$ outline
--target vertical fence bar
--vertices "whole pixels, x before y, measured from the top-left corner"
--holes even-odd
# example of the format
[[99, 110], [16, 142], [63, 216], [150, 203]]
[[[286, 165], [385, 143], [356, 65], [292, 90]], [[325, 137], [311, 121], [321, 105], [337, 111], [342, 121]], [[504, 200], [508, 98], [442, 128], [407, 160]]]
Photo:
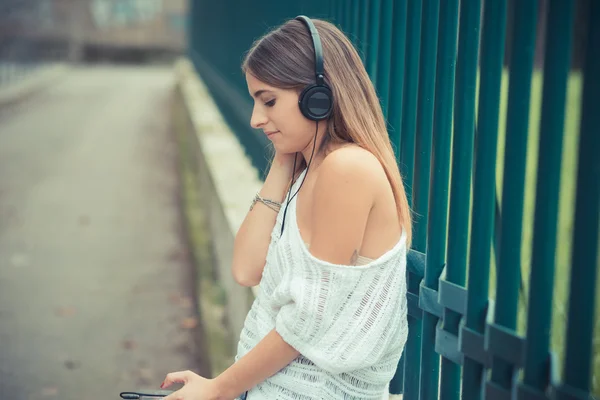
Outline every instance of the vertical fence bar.
[[[403, 392], [407, 399], [411, 398], [404, 393], [404, 378], [406, 359], [407, 355], [404, 351], [398, 363], [397, 369], [390, 383], [389, 389], [389, 393], [394, 395], [403, 394]], [[406, 352], [406, 346], [404, 350]], [[413, 368], [412, 364], [410, 367]], [[410, 330], [410, 324], [409, 327]]]
[[190, 47], [190, 56], [195, 64], [195, 58], [194, 54], [202, 52], [204, 47], [205, 39], [202, 34], [203, 19], [202, 9], [204, 5], [202, 0], [191, 0], [194, 2], [195, 10], [196, 11], [192, 17], [194, 19], [189, 23], [193, 25], [191, 29], [192, 33], [194, 36], [194, 41], [193, 46]]
[[[496, 195], [496, 162], [500, 95], [506, 31], [506, 0], [485, 1], [481, 42], [480, 83], [475, 162], [473, 200], [471, 242], [470, 247], [468, 281], [475, 283], [468, 286], [468, 304], [465, 324], [462, 328], [463, 332], [468, 331], [474, 336], [483, 337], [486, 323], [486, 311], [488, 307], [489, 274], [490, 268], [492, 240], [494, 233], [494, 210]], [[480, 400], [483, 369], [481, 362], [465, 356], [463, 371], [462, 395], [465, 399]]]
[[346, 30], [344, 15], [345, 17], [345, 11], [344, 13], [345, 8], [346, 0], [338, 0], [338, 8], [337, 13], [338, 15], [337, 20], [341, 30], [345, 32]]
[[406, 47], [404, 90], [403, 100], [402, 133], [401, 137], [400, 168], [403, 174], [404, 182], [409, 203], [412, 204], [412, 186], [415, 143], [415, 134], [416, 126], [419, 66], [419, 56], [421, 33], [421, 24], [422, 6], [420, 1], [414, 1], [408, 0]]
[[[382, 0], [381, 9], [381, 30], [379, 35], [381, 39], [379, 44], [380, 48], [380, 59], [378, 65], [378, 92], [384, 117], [387, 121], [388, 116], [389, 98], [390, 72], [391, 64], [392, 42], [393, 6], [394, 0]], [[395, 394], [399, 394], [403, 392], [404, 382], [404, 369], [406, 357], [405, 352], [399, 361], [396, 372], [390, 384], [390, 393]]]
[[[446, 274], [447, 281], [464, 287], [466, 274], [468, 245], [471, 178], [475, 121], [474, 122], [479, 43], [481, 0], [472, 0], [460, 2], [460, 23], [456, 80], [453, 144], [452, 153], [452, 174], [448, 242], [448, 255]], [[451, 360], [442, 357], [441, 400], [458, 400], [460, 396], [460, 380], [461, 368]], [[443, 329], [457, 338], [461, 315], [445, 307], [443, 322]]]
[[[416, 215], [413, 234], [413, 247], [418, 251], [426, 253], [426, 238], [428, 222], [428, 210], [430, 185], [431, 151], [433, 127], [436, 69], [436, 51], [437, 35], [432, 34], [431, 28], [432, 18], [426, 18], [423, 28], [426, 33], [423, 38], [423, 46], [420, 63], [421, 71], [419, 77], [419, 109], [416, 124], [415, 165], [413, 180], [413, 209]], [[421, 348], [423, 320], [409, 316], [409, 338], [407, 342], [407, 366], [405, 374], [405, 395], [407, 399], [418, 399], [420, 390]], [[408, 273], [408, 289], [410, 293], [419, 296], [419, 289], [423, 276], [417, 276], [412, 273]], [[453, 16], [442, 12], [442, 18], [454, 17], [456, 22], [456, 15]], [[441, 10], [447, 9], [446, 2], [442, 2]], [[439, 29], [443, 29], [442, 23]]]
[[[426, 252], [427, 221], [431, 163], [431, 147], [432, 143], [434, 110], [436, 90], [444, 90], [436, 79], [436, 72], [445, 65], [453, 66], [455, 61], [456, 42], [447, 39], [452, 36], [456, 36], [458, 17], [458, 0], [443, 0], [439, 9], [439, 35], [428, 34], [423, 43], [423, 51], [421, 55], [421, 70], [419, 91], [421, 95], [419, 99], [419, 112], [417, 118], [416, 133], [415, 168], [413, 193], [414, 197], [413, 206], [416, 215], [413, 236], [414, 248], [422, 252]], [[433, 42], [437, 42], [439, 36], [439, 46], [437, 50], [437, 64], [436, 61], [436, 49]], [[429, 22], [425, 21], [424, 31], [429, 29]]]
[[[407, 0], [396, 0], [393, 7], [392, 40], [391, 64], [390, 69], [390, 83], [391, 91], [389, 95], [388, 118], [390, 129], [389, 133], [398, 163], [400, 151], [400, 134], [402, 115], [404, 75], [405, 45]], [[418, 387], [420, 372], [420, 360], [421, 320], [408, 316], [409, 331], [408, 338], [403, 355], [394, 378], [390, 384], [390, 393], [397, 394], [403, 392], [407, 399], [418, 399]], [[411, 286], [410, 272], [407, 272], [408, 286], [408, 291], [418, 296], [418, 282], [416, 288]], [[411, 368], [404, 368], [408, 364]]]
[[387, 121], [388, 112], [390, 76], [392, 41], [393, 8], [394, 4], [394, 0], [382, 0], [380, 15], [379, 52], [379, 59], [377, 71], [377, 90], [382, 106], [384, 117]]
[[[500, 247], [497, 280], [497, 293], [495, 307], [495, 325], [508, 330], [516, 330], [519, 285], [520, 282], [522, 227], [524, 199], [524, 183], [525, 177], [531, 83], [535, 45], [537, 0], [514, 2], [514, 29], [512, 37], [512, 51], [510, 65], [509, 96], [508, 102], [502, 195], [502, 211]], [[495, 354], [493, 355], [491, 380], [488, 384], [488, 390], [509, 395], [515, 369], [513, 364]]]
[[564, 383], [559, 389], [559, 399], [588, 399], [590, 390], [592, 375], [591, 364], [595, 300], [595, 287], [597, 270], [600, 209], [600, 115], [597, 108], [600, 103], [600, 54], [598, 50], [600, 46], [600, 2], [590, 1], [588, 7], [585, 64], [583, 68], [583, 76], [580, 131], [574, 227], [572, 243], [571, 268], [567, 333], [566, 338], [566, 354], [564, 364]]
[[377, 87], [377, 68], [378, 58], [379, 36], [379, 31], [381, 0], [370, 0], [368, 39], [368, 46], [367, 69], [374, 87]]
[[349, 20], [348, 15], [349, 13], [350, 1], [346, 0], [342, 2], [342, 6], [341, 13], [342, 13], [341, 18], [344, 32], [347, 33], [349, 28]]
[[354, 2], [351, 0], [346, 0], [345, 3], [345, 13], [344, 17], [345, 23], [345, 33], [347, 34], [351, 34], [352, 30], [353, 5]]
[[570, 70], [571, 40], [574, 21], [574, 3], [569, 0], [551, 0], [549, 6], [544, 63], [541, 124], [540, 125], [534, 229], [528, 309], [526, 358], [524, 381], [518, 390], [524, 399], [528, 394], [543, 396], [549, 382], [549, 353], [555, 262], [556, 243], [563, 134], [567, 83]]
[[[198, 44], [196, 40], [196, 34], [197, 26], [194, 22], [194, 17], [198, 11], [198, 7], [197, 0], [189, 0], [189, 8], [187, 12], [185, 25], [186, 27], [186, 53], [189, 58], [192, 50], [190, 49], [194, 49]], [[1, 75], [0, 77], [0, 86], [1, 84]]]
[[[424, 149], [424, 147], [431, 146], [430, 138], [432, 133], [433, 126], [436, 68], [436, 61], [438, 41], [438, 29], [440, 6], [440, 0], [424, 0], [422, 10], [422, 21], [419, 68], [417, 83], [418, 83], [418, 95], [414, 94], [417, 105], [417, 112], [414, 129], [409, 124], [405, 128], [416, 131], [416, 141], [418, 145], [413, 153], [417, 164], [424, 170], [415, 167], [412, 183], [416, 182], [423, 173], [429, 176], [429, 167], [424, 165], [425, 160], [422, 159], [421, 152], [430, 152], [430, 149]], [[403, 137], [410, 136], [407, 132]], [[413, 196], [415, 191], [413, 187]], [[412, 146], [409, 141], [409, 146]]]
[[353, 9], [352, 18], [352, 40], [355, 46], [358, 50], [360, 43], [358, 39], [359, 37], [360, 21], [360, 8], [361, 0], [352, 0], [352, 11]]
[[393, 11], [392, 54], [391, 62], [390, 85], [392, 89], [389, 98], [388, 118], [391, 130], [390, 133], [390, 139], [394, 147], [398, 164], [400, 159], [400, 152], [401, 130], [403, 101], [405, 66], [406, 30], [407, 10], [407, 2], [410, 0], [396, 0]]
[[368, 57], [368, 38], [369, 16], [369, 0], [359, 0], [361, 9], [360, 27], [359, 38], [361, 55], [366, 69], [368, 65], [367, 61]]
[[[456, 34], [452, 37], [440, 37], [440, 61], [437, 66], [435, 96], [433, 143], [433, 166], [427, 235], [427, 252], [425, 276], [420, 289], [420, 300], [438, 290], [438, 280], [445, 263], [447, 228], [448, 190], [450, 151], [450, 142], [452, 125], [452, 105], [454, 86], [454, 73], [455, 65], [454, 61], [456, 46]], [[439, 356], [434, 349], [436, 326], [439, 316], [429, 312], [423, 311], [420, 395], [420, 400], [437, 400], [438, 396], [439, 374]], [[430, 5], [424, 6], [424, 18], [428, 18], [428, 14], [432, 12], [439, 13], [439, 2], [434, 4], [434, 9], [430, 9]], [[443, 29], [449, 29], [453, 24], [450, 13], [445, 13]]]

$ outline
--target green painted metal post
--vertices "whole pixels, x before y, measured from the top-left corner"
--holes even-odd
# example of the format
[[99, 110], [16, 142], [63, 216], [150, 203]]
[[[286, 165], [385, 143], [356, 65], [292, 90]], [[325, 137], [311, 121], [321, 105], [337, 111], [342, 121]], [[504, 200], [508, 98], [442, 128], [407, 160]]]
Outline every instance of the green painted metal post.
[[[444, 61], [438, 64], [436, 75], [433, 142], [433, 166], [429, 207], [429, 214], [427, 234], [427, 249], [426, 268], [424, 280], [421, 285], [421, 298], [425, 289], [438, 291], [438, 280], [445, 263], [447, 228], [448, 190], [450, 151], [450, 142], [452, 125], [452, 102], [454, 86], [454, 64], [453, 59], [455, 51], [456, 36], [452, 37], [440, 37], [440, 46], [441, 56]], [[434, 350], [436, 326], [439, 317], [428, 312], [423, 312], [420, 395], [421, 400], [438, 400], [439, 370], [439, 356]], [[432, 18], [430, 14], [435, 14], [434, 22], [439, 20], [439, 2], [425, 1], [423, 9], [424, 19]], [[442, 17], [449, 18], [448, 13]], [[432, 25], [437, 27], [437, 23]]]
[[361, 55], [366, 69], [368, 66], [367, 59], [368, 61], [368, 38], [369, 16], [369, 4], [370, 0], [359, 0], [361, 9], [360, 11], [361, 15], [360, 22], [359, 36]]
[[[380, 59], [378, 65], [378, 70], [377, 74], [379, 78], [377, 82], [378, 88], [378, 92], [384, 117], [386, 120], [388, 115], [389, 95], [390, 74], [391, 62], [392, 40], [393, 8], [393, 0], [383, 0], [381, 7], [381, 30], [379, 35], [381, 39], [380, 44]], [[404, 384], [403, 380], [404, 374], [405, 354], [403, 354], [401, 359], [398, 364], [397, 370], [393, 382], [390, 383], [390, 392], [395, 394], [402, 393]]]
[[419, 56], [421, 29], [421, 21], [422, 9], [421, 2], [413, 1], [408, 0], [407, 22], [405, 70], [402, 127], [400, 161], [400, 169], [403, 174], [405, 188], [409, 203], [411, 205], [415, 141], [417, 106], [419, 66]]
[[[477, 143], [475, 157], [472, 221], [468, 282], [477, 282], [468, 286], [468, 304], [464, 329], [480, 335], [485, 333], [486, 319], [486, 311], [488, 304], [489, 276], [492, 240], [494, 233], [494, 219], [497, 142], [501, 84], [505, 42], [506, 0], [487, 1], [484, 8], [481, 53]], [[483, 365], [472, 359], [465, 357], [463, 371], [462, 395], [464, 399], [480, 400], [483, 369]]]
[[[390, 383], [389, 389], [389, 393], [395, 395], [404, 393], [404, 378], [406, 359], [406, 353], [403, 353], [400, 360], [399, 360], [396, 372]], [[405, 349], [406, 352], [406, 346]]]
[[[407, 0], [397, 0], [393, 6], [392, 45], [390, 72], [390, 86], [392, 90], [389, 95], [388, 118], [390, 129], [389, 135], [399, 164], [400, 134], [402, 115], [404, 72], [406, 24]], [[407, 399], [418, 399], [418, 386], [420, 374], [420, 362], [421, 320], [408, 316], [409, 332], [404, 352], [394, 379], [390, 384], [390, 393], [398, 394], [403, 392]], [[411, 287], [410, 273], [407, 272], [408, 290], [417, 295], [419, 279], [416, 287]], [[411, 368], [404, 368], [407, 364]]]
[[380, 16], [381, 0], [370, 0], [369, 20], [368, 31], [368, 40], [367, 47], [368, 45], [367, 69], [372, 82], [375, 87], [377, 87], [377, 66], [379, 54], [378, 55], [379, 39], [379, 32]]
[[403, 101], [405, 66], [407, 4], [408, 0], [397, 0], [394, 6], [393, 14], [392, 51], [390, 78], [390, 87], [394, 89], [390, 93], [389, 97], [388, 118], [389, 124], [391, 129], [390, 134], [390, 139], [394, 148], [398, 164], [400, 159], [401, 132]]
[[384, 116], [387, 120], [388, 113], [390, 76], [392, 40], [393, 6], [394, 0], [382, 0], [380, 13], [379, 54], [379, 61], [377, 64], [377, 90], [381, 103]]
[[352, 34], [351, 38], [354, 45], [359, 50], [360, 43], [358, 39], [359, 38], [360, 20], [360, 8], [361, 0], [352, 0], [352, 25], [351, 34]]
[[345, 3], [344, 15], [345, 27], [345, 33], [347, 34], [351, 34], [352, 30], [353, 5], [353, 1], [351, 0], [346, 0]]
[[[414, 130], [411, 124], [405, 125], [406, 130], [416, 131], [416, 145], [414, 145], [415, 137], [410, 138], [411, 135], [407, 132], [402, 137], [407, 139], [407, 153], [412, 149], [413, 159], [407, 157], [407, 161], [415, 164], [414, 174], [411, 180], [413, 184], [411, 199], [416, 192], [414, 185], [419, 181], [419, 190], [424, 190], [424, 186], [429, 185], [429, 174], [430, 166], [425, 164], [431, 162], [423, 154], [430, 157], [431, 147], [431, 136], [433, 132], [433, 124], [435, 89], [437, 45], [438, 40], [439, 0], [427, 0], [423, 2], [420, 53], [418, 63], [412, 64], [418, 68], [415, 91], [410, 94], [416, 102], [417, 110], [414, 121]], [[412, 117], [409, 113], [413, 110], [407, 110], [404, 121], [412, 123]], [[420, 46], [417, 41], [416, 46]]]
[[[535, 45], [537, 1], [514, 2], [514, 31], [512, 37], [512, 53], [511, 57], [506, 134], [502, 196], [502, 228], [497, 279], [497, 292], [494, 319], [496, 324], [510, 330], [516, 329], [521, 263], [521, 250], [524, 191], [531, 83]], [[492, 363], [492, 371], [490, 385], [505, 393], [511, 389], [514, 366], [494, 355]]]
[[350, 6], [350, 2], [348, 0], [344, 0], [343, 2], [342, 0], [341, 14], [340, 18], [341, 18], [343, 30], [344, 30], [344, 34], [348, 32], [348, 22], [349, 24], [348, 15], [348, 10]]
[[600, 103], [600, 53], [600, 24], [600, 2], [590, 0], [587, 12], [587, 30], [585, 62], [583, 69], [582, 99], [576, 196], [575, 201], [575, 217], [572, 243], [571, 270], [568, 314], [569, 318], [566, 337], [566, 354], [564, 364], [564, 384], [559, 391], [558, 399], [588, 398], [592, 379], [591, 360], [594, 323], [598, 250], [600, 210], [600, 115], [597, 108]]
[[[431, 152], [433, 127], [436, 63], [435, 59], [437, 36], [433, 34], [431, 25], [434, 21], [430, 18], [425, 18], [423, 29], [424, 33], [420, 64], [418, 110], [416, 125], [415, 168], [413, 176], [413, 210], [418, 217], [414, 221], [413, 242], [413, 247], [420, 252], [426, 253], [426, 238], [428, 222], [428, 209], [430, 184]], [[418, 399], [420, 390], [421, 345], [423, 324], [421, 319], [409, 317], [409, 339], [407, 343], [407, 368], [405, 374], [405, 395], [407, 399]], [[408, 291], [419, 296], [419, 287], [423, 277], [408, 273]], [[442, 13], [443, 17], [449, 16]], [[412, 370], [416, 367], [420, 370]]]
[[[471, 185], [471, 171], [473, 160], [473, 144], [475, 124], [475, 106], [481, 7], [481, 0], [472, 0], [460, 2], [460, 22], [458, 56], [456, 70], [456, 79], [454, 121], [451, 194], [450, 203], [446, 281], [463, 286], [465, 282], [467, 263]], [[442, 357], [442, 369], [440, 395], [441, 400], [458, 400], [460, 396], [460, 381], [461, 367], [450, 360]], [[447, 308], [444, 311], [443, 329], [457, 337], [461, 315]]]
[[538, 168], [533, 242], [528, 310], [526, 359], [524, 381], [520, 389], [524, 394], [531, 393], [542, 397], [549, 383], [549, 353], [555, 261], [557, 227], [565, 105], [568, 78], [570, 70], [571, 43], [574, 20], [574, 3], [569, 0], [551, 0], [549, 6], [544, 67], [541, 122], [539, 135]]
[[198, 5], [196, 0], [189, 0], [189, 9], [187, 14], [186, 28], [186, 35], [187, 43], [186, 52], [189, 58], [191, 48], [192, 49], [197, 48], [198, 44], [195, 33], [198, 28], [198, 25], [193, 23], [194, 18], [198, 10]]

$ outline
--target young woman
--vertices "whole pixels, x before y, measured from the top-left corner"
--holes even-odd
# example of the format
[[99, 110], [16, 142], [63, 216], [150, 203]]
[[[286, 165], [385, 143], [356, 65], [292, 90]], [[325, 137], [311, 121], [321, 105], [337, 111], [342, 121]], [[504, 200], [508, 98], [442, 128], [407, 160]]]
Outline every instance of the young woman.
[[273, 145], [275, 154], [267, 176], [235, 238], [232, 272], [237, 282], [245, 286], [259, 286], [259, 293], [248, 315], [240, 337], [235, 364], [214, 379], [205, 379], [189, 371], [168, 374], [162, 388], [179, 381], [186, 385], [166, 400], [235, 399], [362, 399], [388, 398], [388, 385], [396, 370], [407, 336], [405, 266], [411, 235], [411, 215], [377, 96], [359, 56], [348, 38], [330, 22], [299, 17], [285, 23], [256, 42], [246, 56], [243, 66], [249, 92], [255, 102], [250, 126], [263, 130]]

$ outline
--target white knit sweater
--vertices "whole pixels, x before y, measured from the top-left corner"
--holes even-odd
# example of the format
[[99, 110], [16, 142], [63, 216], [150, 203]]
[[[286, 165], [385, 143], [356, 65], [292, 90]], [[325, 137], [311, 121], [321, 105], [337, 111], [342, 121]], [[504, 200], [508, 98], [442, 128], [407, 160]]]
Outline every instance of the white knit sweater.
[[[239, 340], [236, 361], [247, 353], [274, 328], [287, 343], [302, 354], [277, 373], [248, 391], [248, 400], [275, 399], [287, 400], [368, 399], [378, 400], [388, 398], [388, 385], [396, 370], [408, 334], [406, 294], [406, 238], [405, 233], [394, 247], [379, 258], [361, 266], [335, 265], [316, 258], [309, 252], [301, 238], [296, 219], [296, 196], [289, 205], [284, 232], [280, 239], [283, 206], [273, 230], [258, 294], [248, 314]], [[304, 172], [294, 185], [293, 194], [303, 178]]]

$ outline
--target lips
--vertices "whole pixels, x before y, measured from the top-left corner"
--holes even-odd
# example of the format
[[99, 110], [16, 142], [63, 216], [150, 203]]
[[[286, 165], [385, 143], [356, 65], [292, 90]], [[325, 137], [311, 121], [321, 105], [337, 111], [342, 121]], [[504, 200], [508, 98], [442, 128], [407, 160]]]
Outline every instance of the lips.
[[274, 131], [270, 132], [265, 132], [266, 136], [269, 136], [279, 132], [280, 131]]

